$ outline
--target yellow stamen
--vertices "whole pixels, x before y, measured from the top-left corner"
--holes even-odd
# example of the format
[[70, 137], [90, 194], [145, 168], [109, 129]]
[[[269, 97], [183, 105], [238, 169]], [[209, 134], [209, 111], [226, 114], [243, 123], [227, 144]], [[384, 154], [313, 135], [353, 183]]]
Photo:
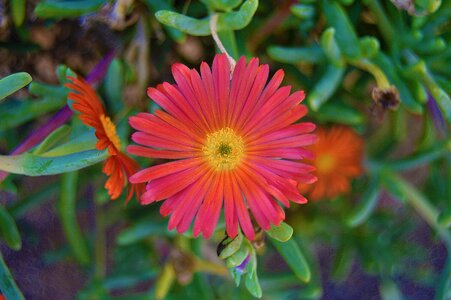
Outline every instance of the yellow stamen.
[[233, 129], [227, 127], [208, 135], [206, 142], [202, 150], [206, 159], [209, 163], [216, 171], [231, 170], [235, 168], [241, 161], [244, 155], [245, 149], [245, 145], [243, 139], [235, 133]]
[[102, 114], [100, 117], [101, 122], [106, 134], [108, 138], [117, 150], [120, 150], [121, 148], [120, 140], [118, 136], [116, 131], [116, 127], [109, 117]]
[[325, 154], [321, 154], [316, 157], [316, 162], [315, 164], [317, 168], [317, 172], [322, 174], [326, 174], [333, 170], [335, 168], [336, 160], [334, 156], [328, 153], [323, 153]]

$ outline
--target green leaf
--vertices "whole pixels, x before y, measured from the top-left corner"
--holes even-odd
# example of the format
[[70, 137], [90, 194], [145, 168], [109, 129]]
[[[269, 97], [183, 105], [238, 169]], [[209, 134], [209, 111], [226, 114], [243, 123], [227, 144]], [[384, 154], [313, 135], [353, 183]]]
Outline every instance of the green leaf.
[[292, 14], [301, 19], [308, 19], [312, 18], [315, 14], [315, 10], [314, 6], [310, 5], [300, 4], [296, 4], [291, 6], [290, 5], [290, 10], [292, 13]]
[[16, 251], [21, 249], [22, 243], [20, 235], [16, 224], [13, 218], [5, 208], [0, 204], [0, 233], [7, 246]]
[[367, 36], [368, 37], [364, 37], [359, 40], [359, 44], [360, 50], [362, 54], [362, 57], [368, 58], [372, 58], [376, 56], [378, 53], [380, 49], [380, 45], [378, 39], [373, 37]]
[[235, 32], [231, 30], [224, 30], [220, 32], [218, 32], [218, 35], [225, 48], [229, 54], [230, 55], [236, 60], [238, 60], [239, 56], [239, 54], [235, 36]]
[[286, 242], [280, 242], [274, 239], [270, 238], [271, 241], [277, 250], [285, 260], [288, 265], [292, 270], [298, 279], [304, 282], [309, 282], [311, 278], [311, 272], [306, 260], [295, 240], [291, 239]]
[[49, 134], [36, 148], [33, 152], [33, 154], [37, 155], [42, 154], [48, 151], [63, 139], [69, 135], [71, 129], [69, 125], [62, 125]]
[[[211, 34], [209, 24], [210, 16], [203, 19], [198, 19], [190, 17], [175, 12], [164, 10], [160, 10], [155, 15], [158, 20], [165, 25], [173, 27], [183, 32], [196, 36], [206, 36]], [[258, 0], [247, 0], [240, 8], [238, 12], [218, 13], [217, 28], [217, 32], [225, 30], [238, 30], [243, 28], [249, 24], [258, 6]]]
[[129, 245], [140, 241], [148, 237], [159, 235], [168, 235], [170, 236], [175, 235], [173, 231], [168, 231], [166, 223], [154, 221], [156, 220], [152, 217], [149, 217], [136, 223], [120, 233], [117, 238], [117, 243], [122, 246]]
[[257, 298], [261, 298], [262, 296], [262, 291], [258, 278], [256, 271], [252, 275], [248, 273], [248, 274], [245, 275], [245, 285], [247, 289], [253, 296]]
[[8, 156], [0, 155], [0, 170], [9, 172], [10, 173], [21, 174], [29, 176], [38, 176], [58, 174], [78, 170], [92, 165], [104, 160], [108, 157], [108, 151], [89, 150], [87, 151], [77, 152], [66, 155], [46, 157], [27, 153], [20, 155], [16, 155]]
[[350, 271], [354, 261], [353, 260], [353, 253], [352, 249], [348, 246], [346, 245], [342, 245], [337, 251], [332, 270], [332, 275], [333, 279], [339, 282], [345, 281]]
[[59, 200], [57, 204], [58, 215], [59, 215], [63, 230], [70, 247], [75, 257], [80, 264], [86, 265], [90, 262], [89, 252], [76, 218], [77, 183], [78, 179], [78, 172], [69, 172], [62, 175], [61, 180], [61, 191]]
[[220, 253], [219, 256], [221, 259], [225, 259], [229, 257], [235, 253], [239, 250], [243, 241], [243, 236], [240, 232], [234, 239], [229, 242], [226, 240], [227, 245], [226, 246]]
[[62, 107], [66, 104], [67, 93], [67, 89], [62, 86], [55, 86], [32, 82], [29, 87], [30, 93], [41, 98], [37, 100], [33, 99], [25, 99], [18, 101], [8, 101], [2, 104], [2, 108], [0, 111], [0, 130], [3, 130], [18, 126], [33, 119]]
[[26, 1], [24, 0], [10, 0], [10, 6], [11, 12], [13, 19], [14, 24], [16, 27], [20, 27], [23, 23], [25, 18], [26, 10]]
[[50, 19], [73, 18], [81, 16], [97, 10], [107, 1], [103, 0], [94, 0], [64, 1], [50, 0], [46, 0], [38, 3], [36, 7], [34, 12], [37, 17], [41, 18]]
[[333, 102], [322, 105], [318, 112], [314, 114], [316, 118], [322, 122], [330, 122], [348, 125], [359, 125], [364, 123], [365, 119], [361, 113], [355, 109], [351, 107], [345, 106], [344, 104]]
[[346, 220], [346, 222], [349, 226], [354, 227], [358, 226], [362, 224], [366, 221], [375, 208], [379, 197], [380, 191], [378, 179], [376, 177], [372, 177], [369, 183], [367, 188], [363, 194], [358, 205], [351, 214]]
[[270, 46], [268, 49], [268, 53], [271, 58], [277, 61], [285, 63], [289, 63], [294, 64], [302, 62], [313, 63], [317, 63], [321, 62], [324, 58], [324, 54], [321, 48], [318, 45], [314, 44], [308, 47], [300, 47], [292, 48], [276, 46]]
[[445, 155], [450, 153], [451, 149], [451, 141], [445, 141], [447, 140], [437, 142], [433, 145], [427, 149], [417, 152], [405, 158], [385, 162], [386, 166], [393, 170], [401, 171], [411, 169], [431, 162]]
[[293, 232], [293, 228], [289, 225], [284, 222], [283, 222], [278, 226], [276, 226], [272, 225], [270, 229], [266, 232], [270, 237], [276, 240], [281, 242], [285, 242], [289, 240], [292, 236]]
[[329, 29], [325, 30], [321, 36], [320, 41], [322, 47], [326, 55], [326, 56], [332, 64], [339, 68], [345, 66], [345, 61], [337, 44], [334, 35], [335, 37], [335, 29], [333, 28], [327, 28]]
[[6, 265], [2, 255], [0, 254], [0, 285], [2, 294], [9, 300], [25, 300], [25, 299], [19, 288], [17, 286], [7, 266]]
[[210, 9], [215, 10], [225, 11], [229, 11], [235, 8], [241, 4], [242, 0], [201, 0], [203, 3], [207, 5]]
[[353, 26], [343, 8], [335, 1], [323, 0], [322, 5], [323, 11], [330, 26], [334, 28], [336, 32], [336, 41], [344, 55], [350, 58], [355, 59], [361, 56], [359, 45], [359, 41], [356, 33]]
[[0, 103], [5, 98], [10, 95], [29, 84], [32, 80], [32, 78], [28, 73], [24, 72], [19, 72], [21, 73], [15, 73], [1, 79], [0, 82]]
[[109, 66], [104, 82], [105, 91], [107, 103], [115, 115], [123, 109], [124, 105], [123, 97], [124, 91], [125, 79], [124, 74], [125, 74], [123, 65], [121, 61], [117, 59], [114, 59]]
[[249, 254], [250, 251], [249, 250], [250, 245], [247, 243], [243, 243], [239, 250], [232, 255], [227, 258], [226, 260], [226, 264], [227, 268], [233, 268], [239, 266], [246, 258]]
[[427, 88], [436, 101], [446, 118], [448, 122], [451, 122], [451, 100], [449, 96], [437, 83], [427, 67], [424, 61], [420, 60], [408, 68], [405, 72], [407, 75], [411, 75], [413, 77], [418, 77], [423, 83]]
[[308, 94], [307, 100], [311, 107], [313, 111], [317, 111], [326, 101], [330, 99], [330, 98], [341, 83], [344, 74], [345, 68], [341, 67], [337, 67], [333, 64], [329, 64], [325, 72], [319, 82], [315, 86], [309, 95]]
[[[173, 6], [166, 2], [168, 1], [160, 0], [144, 0], [145, 4], [154, 12], [156, 12], [162, 10], [173, 10]], [[168, 33], [171, 38], [177, 42], [182, 43], [186, 40], [186, 35], [182, 32], [174, 28], [166, 26], [164, 26]]]

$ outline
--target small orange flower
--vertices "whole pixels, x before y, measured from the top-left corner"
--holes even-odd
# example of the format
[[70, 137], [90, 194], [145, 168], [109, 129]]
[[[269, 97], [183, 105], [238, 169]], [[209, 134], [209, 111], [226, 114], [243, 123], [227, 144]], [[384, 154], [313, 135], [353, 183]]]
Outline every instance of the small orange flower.
[[300, 192], [308, 192], [311, 200], [318, 200], [324, 198], [332, 198], [343, 193], [347, 193], [350, 189], [350, 180], [358, 176], [362, 173], [362, 169], [361, 162], [363, 154], [363, 140], [351, 128], [343, 126], [334, 126], [329, 129], [320, 128], [315, 132], [318, 137], [318, 142], [307, 148], [314, 153], [315, 157], [312, 161], [316, 169], [315, 174], [318, 178], [317, 182], [311, 185], [299, 184]]
[[[120, 140], [117, 134], [115, 125], [107, 115], [104, 107], [94, 89], [82, 78], [66, 77], [72, 82], [64, 85], [73, 91], [68, 94], [68, 98], [74, 102], [72, 108], [80, 113], [78, 117], [84, 124], [94, 128], [96, 136], [98, 140], [96, 146], [97, 150], [103, 150], [108, 149], [109, 156], [105, 163], [102, 171], [108, 176], [110, 176], [105, 185], [111, 200], [118, 198], [128, 181], [128, 178], [139, 170], [139, 166], [137, 162], [120, 151], [121, 145]], [[138, 199], [144, 191], [144, 184], [134, 184], [128, 187], [126, 202], [130, 200], [135, 192]]]

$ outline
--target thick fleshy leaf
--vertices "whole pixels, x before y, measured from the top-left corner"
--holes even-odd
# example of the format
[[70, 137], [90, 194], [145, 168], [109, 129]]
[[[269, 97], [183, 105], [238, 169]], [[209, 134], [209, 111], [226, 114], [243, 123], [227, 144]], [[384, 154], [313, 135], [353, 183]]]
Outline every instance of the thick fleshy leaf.
[[[186, 16], [182, 14], [166, 10], [160, 10], [155, 15], [160, 22], [164, 24], [175, 28], [183, 32], [196, 36], [204, 36], [211, 35], [209, 21], [210, 23], [210, 17], [202, 19], [198, 19]], [[223, 30], [238, 30], [243, 28], [249, 24], [258, 6], [258, 0], [247, 0], [242, 5], [239, 10], [225, 13], [218, 13], [217, 30], [219, 32]]]
[[354, 227], [363, 224], [368, 218], [374, 209], [375, 209], [380, 192], [380, 189], [378, 181], [376, 178], [372, 178], [367, 188], [364, 193], [363, 193], [358, 205], [347, 219], [346, 221], [348, 225]]
[[309, 282], [311, 278], [311, 272], [307, 262], [299, 247], [294, 239], [291, 239], [286, 242], [280, 242], [276, 240], [271, 238], [270, 240], [276, 249], [281, 255], [299, 280], [303, 282]]
[[318, 45], [314, 44], [312, 46], [306, 47], [298, 47], [292, 48], [276, 46], [270, 46], [268, 49], [268, 53], [271, 58], [277, 61], [281, 62], [294, 64], [302, 62], [313, 63], [318, 63], [324, 59], [324, 54], [322, 49]]
[[320, 39], [321, 45], [329, 61], [337, 67], [344, 67], [345, 63], [345, 62], [344, 58], [343, 58], [339, 47], [336, 42], [335, 37], [335, 29], [333, 28], [329, 28], [323, 32]]
[[0, 204], [0, 235], [3, 240], [11, 249], [16, 250], [20, 250], [22, 245], [22, 241], [16, 224], [13, 218], [5, 208]]
[[247, 243], [243, 243], [239, 250], [232, 255], [226, 259], [226, 266], [229, 268], [237, 267], [237, 266], [241, 265], [246, 258], [249, 254], [249, 249], [250, 245]]
[[317, 83], [309, 95], [308, 94], [307, 100], [313, 110], [316, 111], [331, 97], [342, 81], [343, 76], [344, 74], [345, 68], [341, 67], [337, 67], [331, 63], [327, 68], [321, 79]]
[[29, 84], [32, 80], [32, 78], [29, 74], [24, 72], [19, 72], [21, 73], [15, 73], [1, 79], [0, 80], [0, 102], [5, 98], [10, 95]]
[[256, 271], [254, 274], [245, 276], [245, 284], [247, 289], [253, 296], [257, 298], [261, 298], [262, 296], [262, 291], [258, 278]]
[[84, 0], [76, 1], [72, 0], [66, 1], [47, 0], [39, 2], [34, 11], [35, 15], [40, 18], [60, 19], [63, 18], [73, 18], [81, 16], [95, 11], [102, 5], [107, 1], [103, 0]]
[[87, 245], [84, 239], [76, 218], [77, 183], [78, 179], [78, 172], [69, 172], [62, 175], [61, 180], [61, 191], [57, 208], [64, 234], [75, 257], [81, 265], [87, 265], [90, 259]]
[[307, 19], [312, 18], [315, 14], [315, 7], [311, 5], [305, 4], [295, 4], [290, 7], [290, 12], [291, 10], [292, 14], [301, 19]]
[[56, 129], [46, 137], [46, 138], [43, 142], [39, 144], [33, 152], [33, 154], [38, 155], [44, 153], [48, 151], [64, 138], [68, 136], [70, 132], [71, 128], [67, 125], [64, 125]]
[[242, 0], [200, 0], [210, 8], [214, 10], [228, 11], [233, 9], [239, 5], [241, 4]]
[[327, 103], [321, 106], [319, 110], [315, 115], [317, 119], [323, 122], [331, 122], [348, 125], [358, 125], [362, 124], [365, 120], [364, 116], [360, 112], [354, 108], [335, 102], [330, 102], [332, 103]]
[[281, 242], [285, 242], [289, 240], [291, 237], [293, 233], [293, 228], [289, 225], [284, 222], [283, 222], [278, 226], [276, 226], [272, 225], [270, 229], [266, 232], [270, 237], [277, 240]]
[[[171, 10], [174, 8], [167, 2], [169, 1], [161, 0], [144, 0], [144, 2], [154, 13], [161, 10]], [[177, 42], [181, 43], [185, 41], [186, 39], [186, 35], [182, 32], [174, 28], [168, 26], [164, 26], [167, 31], [170, 37]]]
[[339, 46], [341, 50], [347, 57], [355, 59], [361, 57], [360, 49], [357, 45], [359, 45], [357, 35], [347, 15], [341, 6], [335, 1], [323, 0], [322, 5], [323, 11], [330, 26], [336, 30], [336, 39]]
[[225, 244], [225, 248], [218, 254], [221, 259], [225, 259], [229, 257], [235, 253], [239, 250], [243, 241], [243, 234], [239, 234], [233, 239], [228, 238], [224, 243]]
[[60, 156], [48, 156], [50, 157], [36, 155], [28, 153], [20, 155], [14, 155], [10, 156], [0, 155], [0, 170], [9, 172], [10, 173], [20, 174], [30, 176], [38, 176], [58, 174], [78, 170], [97, 163], [104, 160], [108, 157], [108, 151], [89, 150], [87, 151], [83, 151]]
[[377, 55], [380, 49], [380, 45], [378, 39], [377, 39], [373, 37], [366, 36], [368, 37], [364, 37], [359, 40], [359, 45], [362, 55], [362, 57], [369, 58], [371, 59]]

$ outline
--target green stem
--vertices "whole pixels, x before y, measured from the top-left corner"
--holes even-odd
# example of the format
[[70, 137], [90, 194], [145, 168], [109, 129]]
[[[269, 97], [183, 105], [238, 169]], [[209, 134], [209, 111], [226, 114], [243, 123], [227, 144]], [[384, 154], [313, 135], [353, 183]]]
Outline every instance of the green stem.
[[390, 85], [389, 81], [383, 71], [375, 64], [366, 59], [361, 59], [357, 60], [349, 60], [348, 62], [351, 64], [372, 74], [376, 81], [377, 86], [382, 89], [387, 89], [391, 86]]

